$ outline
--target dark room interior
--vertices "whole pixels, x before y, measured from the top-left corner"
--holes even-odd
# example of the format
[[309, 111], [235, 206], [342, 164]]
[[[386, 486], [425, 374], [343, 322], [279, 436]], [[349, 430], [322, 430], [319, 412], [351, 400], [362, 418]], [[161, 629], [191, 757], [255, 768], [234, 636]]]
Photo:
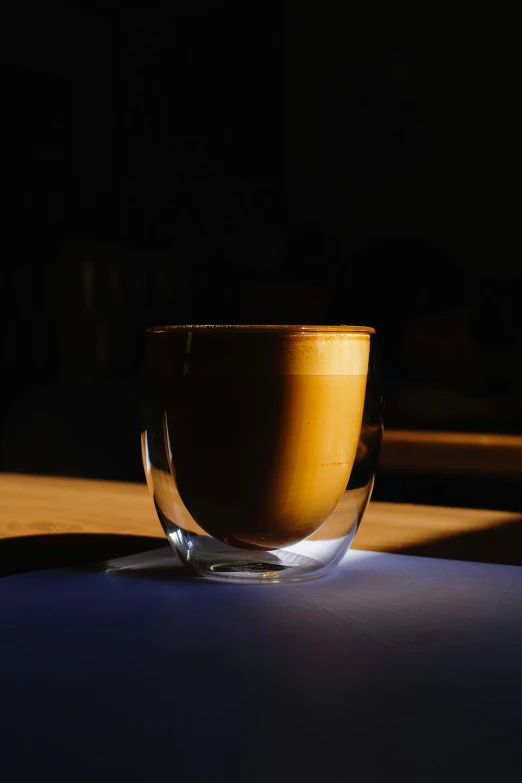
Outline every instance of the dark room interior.
[[[8, 471], [142, 481], [136, 414], [144, 329], [150, 325], [172, 323], [355, 323], [376, 327], [383, 361], [384, 429], [521, 434], [522, 348], [522, 227], [519, 217], [520, 121], [514, 96], [522, 71], [516, 7], [505, 2], [493, 15], [469, 2], [381, 5], [377, 15], [373, 6], [289, 1], [252, 4], [206, 0], [176, 2], [22, 2], [10, 7], [4, 25], [3, 63], [6, 213], [1, 287], [3, 351], [0, 468]], [[384, 475], [377, 497], [487, 504], [517, 502], [518, 492], [509, 483], [489, 492], [471, 477], [468, 491], [425, 478], [404, 482], [399, 497]]]

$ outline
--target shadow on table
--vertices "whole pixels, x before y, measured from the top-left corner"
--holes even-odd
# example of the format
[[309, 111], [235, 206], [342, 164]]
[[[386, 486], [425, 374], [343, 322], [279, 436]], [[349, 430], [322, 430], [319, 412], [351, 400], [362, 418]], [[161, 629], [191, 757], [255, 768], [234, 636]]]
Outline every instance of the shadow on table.
[[475, 561], [485, 563], [522, 566], [522, 515], [508, 523], [483, 530], [474, 531], [429, 540], [404, 546], [387, 547], [386, 551], [390, 553], [466, 561]]
[[128, 579], [138, 579], [150, 581], [169, 582], [193, 582], [209, 584], [212, 582], [194, 571], [193, 572], [176, 561], [172, 551], [167, 553], [165, 561], [170, 558], [171, 562], [166, 562], [161, 565], [146, 563], [131, 567], [122, 567], [115, 569], [110, 569], [111, 575], [117, 578]]
[[[107, 562], [127, 557], [138, 556], [131, 566], [116, 568], [112, 572], [123, 578], [173, 581], [192, 579], [191, 575], [179, 566], [167, 543], [158, 538], [142, 536], [102, 534], [53, 534], [0, 539], [0, 577], [51, 568], [69, 568], [95, 571], [105, 567]], [[522, 566], [522, 515], [508, 523], [485, 530], [475, 531], [425, 541], [405, 546], [387, 547], [389, 553], [458, 560]]]
[[158, 538], [142, 536], [102, 534], [49, 534], [0, 539], [0, 576], [6, 576], [51, 568], [97, 568], [94, 564], [113, 559], [142, 553], [165, 547], [165, 542]]

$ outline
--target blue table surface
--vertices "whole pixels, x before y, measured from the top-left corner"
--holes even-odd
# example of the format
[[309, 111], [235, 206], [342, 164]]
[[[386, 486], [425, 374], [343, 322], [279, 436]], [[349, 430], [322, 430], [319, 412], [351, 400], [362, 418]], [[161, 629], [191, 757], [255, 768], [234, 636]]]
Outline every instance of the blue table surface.
[[0, 777], [4, 783], [19, 781], [332, 781], [522, 781], [522, 568], [352, 551], [329, 577], [305, 584], [244, 586], [208, 583], [185, 577], [170, 554], [160, 550], [142, 560], [132, 557], [101, 570], [60, 569], [13, 576], [0, 580]]

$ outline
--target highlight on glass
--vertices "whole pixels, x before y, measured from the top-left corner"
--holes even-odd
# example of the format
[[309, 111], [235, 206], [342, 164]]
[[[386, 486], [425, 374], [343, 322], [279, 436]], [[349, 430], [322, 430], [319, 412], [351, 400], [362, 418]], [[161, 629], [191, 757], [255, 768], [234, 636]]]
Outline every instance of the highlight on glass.
[[373, 328], [350, 326], [199, 326], [159, 326], [148, 330], [142, 396], [142, 454], [148, 485], [166, 536], [184, 565], [194, 573], [214, 580], [262, 583], [293, 581], [319, 577], [341, 560], [352, 542], [371, 495], [382, 435], [381, 400]]

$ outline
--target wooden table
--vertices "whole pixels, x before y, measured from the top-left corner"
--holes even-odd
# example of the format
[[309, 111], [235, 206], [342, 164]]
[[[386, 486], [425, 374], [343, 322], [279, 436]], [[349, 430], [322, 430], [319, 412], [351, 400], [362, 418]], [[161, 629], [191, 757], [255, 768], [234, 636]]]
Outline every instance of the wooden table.
[[[29, 567], [64, 564], [74, 549], [74, 559], [139, 551], [161, 544], [165, 539], [145, 484], [138, 484], [7, 474], [0, 474], [0, 553], [4, 553], [0, 561], [9, 567], [21, 570], [27, 557], [29, 543], [38, 537], [39, 547], [32, 547]], [[497, 563], [522, 565], [522, 518], [520, 514], [493, 511], [382, 503], [370, 504], [354, 543], [355, 549]]]

